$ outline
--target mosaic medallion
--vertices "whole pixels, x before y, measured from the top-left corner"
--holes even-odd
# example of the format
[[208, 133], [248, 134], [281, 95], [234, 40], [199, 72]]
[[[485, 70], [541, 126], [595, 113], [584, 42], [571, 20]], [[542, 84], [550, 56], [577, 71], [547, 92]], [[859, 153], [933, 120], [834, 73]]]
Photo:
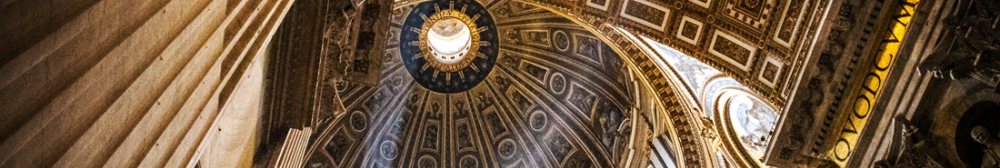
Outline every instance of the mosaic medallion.
[[482, 82], [493, 68], [498, 56], [499, 46], [498, 34], [492, 17], [482, 4], [475, 1], [463, 0], [435, 0], [420, 3], [414, 6], [407, 16], [400, 33], [400, 52], [402, 60], [410, 75], [422, 86], [433, 91], [447, 93], [455, 93], [468, 90]]

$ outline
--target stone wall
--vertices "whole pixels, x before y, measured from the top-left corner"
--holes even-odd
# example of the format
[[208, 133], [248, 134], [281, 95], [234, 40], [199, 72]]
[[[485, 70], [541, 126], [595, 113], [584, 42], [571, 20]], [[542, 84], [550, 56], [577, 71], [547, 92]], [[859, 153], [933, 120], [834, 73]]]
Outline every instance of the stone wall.
[[263, 59], [259, 56], [293, 0], [102, 0], [46, 1], [13, 0], [0, 3], [0, 46], [0, 108], [0, 167], [169, 167], [194, 166], [211, 167], [248, 165], [253, 142], [252, 136], [258, 115]]

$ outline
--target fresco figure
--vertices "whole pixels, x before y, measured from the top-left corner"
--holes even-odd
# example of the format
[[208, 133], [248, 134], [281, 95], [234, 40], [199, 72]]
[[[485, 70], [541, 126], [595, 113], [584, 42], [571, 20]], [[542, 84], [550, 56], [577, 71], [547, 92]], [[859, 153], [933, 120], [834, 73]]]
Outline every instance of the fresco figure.
[[732, 120], [734, 125], [738, 125], [742, 129], [737, 129], [738, 134], [738, 138], [745, 148], [755, 155], [755, 157], [760, 157], [766, 149], [767, 143], [769, 139], [771, 129], [775, 126], [776, 113], [767, 106], [758, 100], [756, 100], [744, 95], [740, 95], [733, 98], [730, 105], [730, 109]]

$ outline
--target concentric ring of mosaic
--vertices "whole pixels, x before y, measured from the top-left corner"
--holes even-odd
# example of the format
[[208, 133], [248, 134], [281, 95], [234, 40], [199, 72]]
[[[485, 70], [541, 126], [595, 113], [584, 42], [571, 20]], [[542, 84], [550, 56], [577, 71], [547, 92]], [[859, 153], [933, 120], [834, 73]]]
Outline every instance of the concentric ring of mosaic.
[[432, 26], [440, 20], [455, 19], [462, 21], [467, 26], [471, 36], [470, 42], [471, 42], [468, 54], [479, 54], [478, 49], [480, 45], [479, 43], [480, 39], [479, 31], [475, 22], [467, 15], [460, 11], [448, 9], [449, 10], [443, 10], [429, 17], [422, 26], [420, 37], [420, 43], [421, 57], [423, 57], [431, 67], [443, 72], [456, 72], [469, 66], [476, 57], [473, 55], [466, 55], [458, 62], [450, 64], [443, 63], [434, 58], [433, 50], [431, 48], [428, 42], [428, 33], [432, 28]]

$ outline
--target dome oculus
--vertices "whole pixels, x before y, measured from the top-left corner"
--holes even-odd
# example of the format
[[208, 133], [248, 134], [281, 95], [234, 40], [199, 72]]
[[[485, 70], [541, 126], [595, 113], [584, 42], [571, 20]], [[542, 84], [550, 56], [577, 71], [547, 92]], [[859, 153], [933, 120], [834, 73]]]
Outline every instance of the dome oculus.
[[418, 84], [432, 91], [447, 93], [456, 93], [466, 91], [479, 84], [489, 75], [495, 64], [499, 54], [499, 38], [495, 23], [492, 17], [485, 7], [476, 1], [466, 0], [432, 0], [411, 5], [404, 17], [405, 19], [399, 32], [399, 54], [406, 69]]
[[439, 71], [446, 72], [455, 72], [467, 67], [477, 57], [471, 56], [467, 57], [470, 51], [478, 51], [480, 37], [475, 23], [469, 16], [459, 11], [448, 9], [439, 12], [428, 18], [422, 27], [420, 37], [421, 44], [420, 49], [422, 54], [421, 58], [434, 58], [432, 59], [425, 59], [429, 65]]

